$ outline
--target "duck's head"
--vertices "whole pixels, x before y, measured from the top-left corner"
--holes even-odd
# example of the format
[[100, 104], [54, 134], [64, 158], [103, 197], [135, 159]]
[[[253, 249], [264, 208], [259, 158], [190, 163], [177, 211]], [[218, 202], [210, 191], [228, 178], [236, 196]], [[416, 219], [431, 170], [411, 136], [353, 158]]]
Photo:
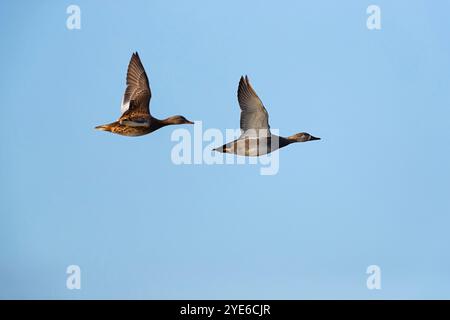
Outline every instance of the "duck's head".
[[187, 120], [184, 116], [178, 115], [167, 118], [167, 122], [170, 124], [194, 124], [194, 122]]
[[315, 137], [305, 132], [300, 132], [302, 133], [298, 133], [287, 138], [289, 140], [292, 142], [304, 142], [316, 140], [320, 140], [322, 138]]

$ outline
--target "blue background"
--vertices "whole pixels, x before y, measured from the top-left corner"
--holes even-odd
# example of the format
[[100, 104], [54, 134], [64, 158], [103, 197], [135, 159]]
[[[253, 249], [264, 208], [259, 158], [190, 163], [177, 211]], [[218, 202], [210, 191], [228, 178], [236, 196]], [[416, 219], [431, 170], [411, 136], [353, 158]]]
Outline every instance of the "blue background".
[[[447, 1], [197, 1], [1, 1], [0, 6], [1, 51], [0, 166], [0, 298], [118, 298], [257, 299], [346, 298], [369, 299], [450, 298], [450, 196], [450, 133], [449, 129], [450, 5]], [[180, 113], [192, 120], [203, 120], [203, 128], [236, 128], [240, 122], [236, 91], [240, 75], [247, 73], [269, 112], [271, 126], [287, 136], [304, 130], [324, 139], [319, 142], [292, 145], [280, 151], [280, 170], [276, 176], [260, 176], [258, 165], [173, 165], [170, 155], [175, 142], [169, 141], [173, 126], [139, 138], [123, 137], [93, 130], [95, 125], [111, 122], [119, 116], [120, 101], [125, 87], [125, 73], [132, 52], [138, 50], [149, 77], [153, 92], [152, 115], [161, 118]], [[369, 31], [366, 26], [366, 8], [373, 3], [381, 6], [382, 30]], [[82, 290], [66, 289], [66, 268], [73, 263], [81, 267]], [[366, 268], [373, 263], [382, 268], [382, 290], [368, 290]], [[66, 7], [72, 3], [81, 7], [81, 30], [66, 29]]]

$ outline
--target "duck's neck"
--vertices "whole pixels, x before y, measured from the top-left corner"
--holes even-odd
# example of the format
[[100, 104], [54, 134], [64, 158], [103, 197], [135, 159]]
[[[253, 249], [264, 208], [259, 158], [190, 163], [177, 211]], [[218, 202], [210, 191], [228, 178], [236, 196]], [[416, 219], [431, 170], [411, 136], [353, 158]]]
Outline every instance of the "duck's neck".
[[162, 119], [153, 118], [151, 122], [151, 127], [152, 131], [154, 131], [163, 127], [176, 124], [171, 116], [168, 118], [164, 119], [160, 120]]
[[292, 143], [299, 142], [297, 141], [291, 137], [280, 137], [279, 142], [280, 148], [284, 147]]

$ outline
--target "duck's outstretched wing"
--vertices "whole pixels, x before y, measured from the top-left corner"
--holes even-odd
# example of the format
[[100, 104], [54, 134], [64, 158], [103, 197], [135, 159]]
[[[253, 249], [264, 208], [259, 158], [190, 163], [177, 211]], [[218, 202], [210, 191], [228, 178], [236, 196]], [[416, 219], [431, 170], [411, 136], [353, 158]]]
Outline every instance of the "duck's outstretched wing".
[[237, 95], [241, 111], [240, 122], [240, 126], [243, 135], [250, 136], [257, 134], [258, 135], [266, 133], [266, 134], [270, 135], [270, 127], [268, 121], [268, 113], [260, 99], [251, 85], [247, 76], [239, 78], [240, 80]]
[[128, 125], [132, 125], [134, 119], [136, 119], [137, 125], [142, 126], [142, 119], [150, 119], [149, 105], [151, 97], [151, 91], [147, 75], [137, 52], [132, 55], [128, 68], [126, 82], [127, 86], [122, 100], [121, 109], [122, 115], [119, 120], [122, 122], [122, 120], [129, 121]]

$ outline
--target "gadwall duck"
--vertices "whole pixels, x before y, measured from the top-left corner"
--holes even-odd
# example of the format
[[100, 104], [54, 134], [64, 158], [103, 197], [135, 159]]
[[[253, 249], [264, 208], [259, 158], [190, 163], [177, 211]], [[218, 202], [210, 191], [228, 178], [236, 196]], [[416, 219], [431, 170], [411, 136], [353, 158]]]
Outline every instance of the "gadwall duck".
[[151, 115], [149, 109], [149, 105], [151, 97], [151, 91], [146, 73], [137, 52], [133, 53], [128, 67], [126, 83], [127, 85], [121, 104], [121, 110], [122, 114], [116, 122], [95, 127], [95, 129], [106, 131], [125, 136], [139, 136], [147, 134], [168, 125], [183, 124], [192, 124], [194, 123], [179, 115], [173, 116], [163, 120], [159, 120]]
[[268, 113], [260, 99], [251, 85], [247, 76], [240, 78], [237, 96], [241, 111], [240, 121], [241, 135], [238, 139], [213, 150], [225, 153], [230, 153], [243, 156], [258, 156], [266, 154], [296, 142], [303, 142], [317, 140], [321, 139], [313, 136], [306, 132], [298, 133], [288, 137], [281, 137], [271, 134], [268, 119]]

